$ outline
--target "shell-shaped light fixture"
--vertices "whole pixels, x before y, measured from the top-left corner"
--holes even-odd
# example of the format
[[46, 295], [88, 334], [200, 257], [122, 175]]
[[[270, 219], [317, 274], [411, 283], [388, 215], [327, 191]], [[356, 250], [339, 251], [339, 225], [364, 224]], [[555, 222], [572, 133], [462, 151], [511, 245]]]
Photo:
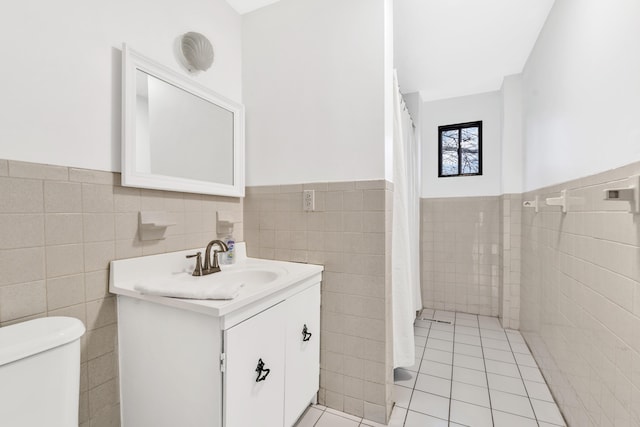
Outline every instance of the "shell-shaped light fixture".
[[211, 67], [214, 59], [214, 54], [212, 45], [208, 39], [202, 34], [195, 32], [188, 32], [182, 36], [181, 45], [182, 54], [187, 64], [190, 71], [205, 71]]

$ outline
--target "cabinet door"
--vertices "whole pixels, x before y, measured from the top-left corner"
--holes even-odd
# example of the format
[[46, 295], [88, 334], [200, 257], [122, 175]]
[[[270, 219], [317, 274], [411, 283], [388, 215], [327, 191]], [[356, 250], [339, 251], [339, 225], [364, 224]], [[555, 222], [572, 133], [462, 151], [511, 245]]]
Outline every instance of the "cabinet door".
[[302, 413], [314, 397], [319, 388], [320, 316], [320, 283], [286, 300], [286, 360], [287, 366], [285, 386], [285, 426], [291, 426]]
[[[246, 427], [250, 426], [279, 427], [283, 425], [285, 349], [284, 337], [285, 333], [284, 306], [280, 303], [225, 331], [225, 350], [226, 366], [224, 376], [224, 411], [225, 427]], [[262, 372], [256, 372], [260, 359], [264, 365]]]

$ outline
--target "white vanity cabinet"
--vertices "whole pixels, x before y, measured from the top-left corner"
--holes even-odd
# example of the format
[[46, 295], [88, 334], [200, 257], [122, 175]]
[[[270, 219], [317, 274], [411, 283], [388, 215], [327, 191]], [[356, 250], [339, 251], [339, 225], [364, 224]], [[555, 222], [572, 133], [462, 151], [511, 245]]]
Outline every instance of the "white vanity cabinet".
[[[118, 295], [118, 333], [121, 417], [122, 427], [290, 427], [314, 399], [319, 388], [320, 294], [321, 266], [249, 259], [234, 268], [267, 269], [283, 272], [282, 276], [266, 285], [252, 286], [247, 283], [238, 297], [228, 301], [191, 300], [144, 295], [133, 291], [135, 280], [148, 280], [134, 277], [129, 269], [132, 259], [112, 262], [110, 290]], [[141, 258], [158, 258], [153, 266], [175, 272], [177, 268], [165, 254]]]
[[[284, 426], [283, 413], [285, 389], [285, 312], [283, 302], [225, 331], [224, 384], [224, 423], [225, 427], [238, 426], [256, 426], [261, 425]], [[260, 362], [265, 370], [256, 369]]]
[[317, 284], [297, 294], [253, 317], [225, 331], [224, 391], [225, 398], [224, 413], [225, 426], [291, 426], [313, 399], [319, 387], [319, 349], [320, 285]]
[[293, 424], [301, 414], [300, 408], [306, 408], [310, 400], [313, 399], [319, 388], [320, 320], [320, 285], [318, 284], [288, 299], [284, 303], [287, 315], [286, 322], [286, 369], [285, 382], [284, 425], [289, 426]]

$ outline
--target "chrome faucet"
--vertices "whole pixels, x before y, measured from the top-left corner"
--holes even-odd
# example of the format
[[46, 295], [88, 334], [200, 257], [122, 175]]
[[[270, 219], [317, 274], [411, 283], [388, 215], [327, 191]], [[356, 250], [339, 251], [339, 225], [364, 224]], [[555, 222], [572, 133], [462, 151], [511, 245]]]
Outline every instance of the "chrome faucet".
[[[217, 255], [220, 253], [227, 252], [229, 247], [221, 240], [213, 240], [206, 246], [204, 265], [202, 265], [201, 252], [191, 255], [185, 256], [188, 258], [197, 257], [195, 269], [192, 274], [194, 276], [202, 276], [207, 275], [221, 271]], [[211, 250], [216, 244], [220, 250], [213, 250], [213, 257], [211, 257]]]

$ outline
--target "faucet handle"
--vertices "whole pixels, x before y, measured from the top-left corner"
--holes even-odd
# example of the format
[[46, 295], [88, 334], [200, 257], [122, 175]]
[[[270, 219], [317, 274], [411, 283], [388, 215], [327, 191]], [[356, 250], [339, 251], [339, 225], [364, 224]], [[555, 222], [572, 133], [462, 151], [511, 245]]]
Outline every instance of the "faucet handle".
[[227, 251], [225, 250], [214, 250], [213, 253], [213, 259], [211, 269], [216, 271], [216, 272], [220, 271], [219, 256], [220, 253], [223, 253]]
[[202, 253], [200, 252], [195, 253], [197, 254], [186, 255], [186, 258], [190, 258], [197, 257], [196, 259], [196, 263], [195, 268], [192, 274], [194, 276], [202, 276], [203, 274], [202, 259]]

